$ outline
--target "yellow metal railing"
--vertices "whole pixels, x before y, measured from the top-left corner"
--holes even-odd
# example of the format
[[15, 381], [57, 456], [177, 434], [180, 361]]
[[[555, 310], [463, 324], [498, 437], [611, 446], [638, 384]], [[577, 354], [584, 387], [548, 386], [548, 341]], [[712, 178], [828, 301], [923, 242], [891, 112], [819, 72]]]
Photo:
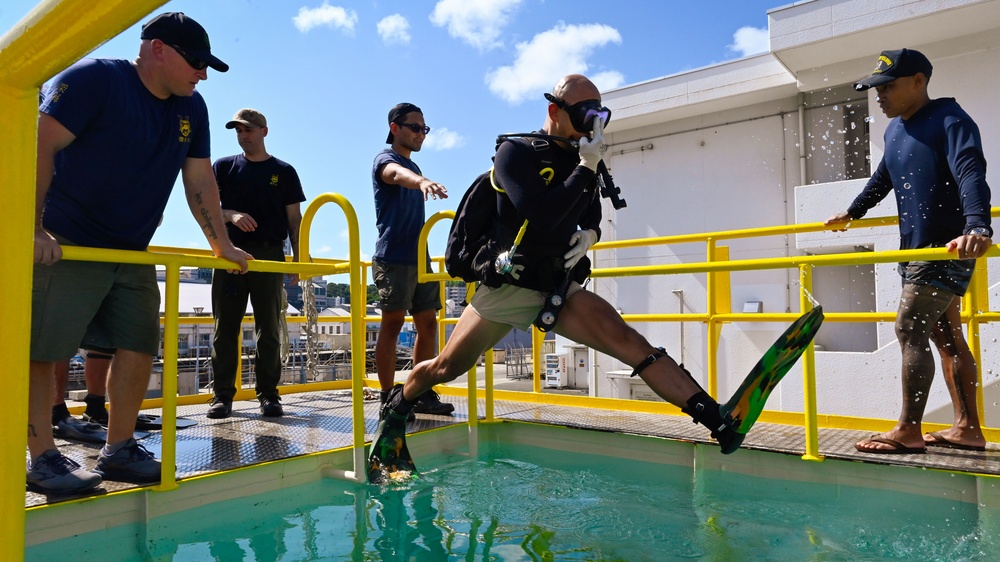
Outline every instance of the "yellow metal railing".
[[[597, 278], [655, 275], [707, 273], [706, 314], [623, 314], [623, 319], [629, 322], [698, 321], [708, 325], [706, 372], [709, 393], [717, 397], [718, 383], [718, 353], [722, 324], [729, 322], [790, 322], [811, 308], [812, 270], [819, 266], [853, 265], [923, 260], [955, 259], [943, 248], [737, 260], [729, 259], [729, 247], [716, 245], [721, 240], [792, 234], [830, 230], [823, 222], [791, 225], [596, 243], [592, 251], [697, 242], [706, 243], [706, 262], [601, 268], [593, 270], [590, 277]], [[776, 313], [733, 313], [730, 309], [730, 271], [798, 268], [800, 283], [800, 312]], [[961, 319], [967, 324], [969, 342], [977, 364], [977, 401], [980, 419], [984, 420], [981, 350], [979, 324], [1000, 319], [1000, 312], [989, 311], [987, 270], [983, 264], [979, 264], [962, 305]], [[806, 436], [805, 460], [821, 460], [818, 441], [819, 416], [817, 408], [814, 348], [810, 347], [803, 355], [804, 406], [802, 415], [766, 411], [761, 419], [804, 426]], [[895, 312], [825, 312], [826, 322], [894, 322]], [[418, 264], [426, 259], [426, 239], [435, 224], [446, 218], [455, 218], [452, 211], [436, 213], [427, 221], [418, 244]], [[540, 333], [533, 328], [534, 394], [541, 391]], [[877, 217], [852, 221], [851, 229], [894, 225], [898, 223], [897, 217]], [[857, 418], [824, 416], [824, 427], [857, 427]], [[451, 279], [446, 272], [419, 272], [418, 281]], [[598, 407], [606, 406], [605, 399], [584, 399], [575, 402]], [[989, 440], [1000, 438], [1000, 429], [983, 427]], [[1000, 248], [993, 246], [983, 259], [1000, 256]], [[660, 410], [668, 412], [677, 411], [676, 407], [665, 405]], [[493, 371], [490, 367], [486, 373], [487, 381], [492, 382]], [[991, 209], [993, 216], [1000, 216], [999, 207]], [[475, 383], [470, 379], [470, 396]]]

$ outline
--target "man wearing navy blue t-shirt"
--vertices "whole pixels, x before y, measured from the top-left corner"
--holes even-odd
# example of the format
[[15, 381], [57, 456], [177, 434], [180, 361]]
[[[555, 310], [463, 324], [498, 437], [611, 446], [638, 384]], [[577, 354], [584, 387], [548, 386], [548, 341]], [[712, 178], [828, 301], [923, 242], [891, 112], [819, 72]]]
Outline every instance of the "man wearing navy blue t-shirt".
[[[903, 407], [897, 426], [882, 435], [874, 435], [856, 444], [857, 451], [876, 454], [924, 453], [927, 446], [985, 451], [985, 440], [978, 415], [976, 363], [962, 332], [959, 305], [972, 277], [976, 259], [984, 255], [991, 246], [990, 190], [986, 182], [986, 164], [977, 125], [953, 98], [930, 99], [927, 89], [933, 66], [922, 53], [908, 49], [882, 51], [872, 75], [854, 85], [858, 91], [877, 88], [876, 100], [884, 114], [892, 120], [885, 131], [885, 153], [875, 173], [847, 210], [829, 218], [825, 224], [838, 225], [862, 217], [892, 190], [899, 210], [900, 249], [943, 247], [956, 254], [956, 259], [906, 262], [899, 265], [903, 288], [895, 327], [902, 354]], [[945, 431], [923, 434], [921, 424], [935, 369], [929, 341], [936, 345], [954, 408], [954, 425]]]
[[[386, 143], [392, 145], [375, 156], [372, 173], [378, 234], [372, 267], [373, 280], [378, 288], [382, 314], [375, 352], [375, 360], [383, 403], [394, 383], [398, 337], [408, 310], [412, 316], [416, 331], [413, 353], [414, 365], [434, 357], [437, 325], [436, 314], [441, 307], [439, 282], [417, 283], [417, 246], [419, 235], [425, 221], [424, 208], [427, 197], [447, 199], [447, 188], [423, 176], [420, 169], [409, 157], [420, 150], [430, 128], [426, 124], [421, 109], [410, 103], [399, 103], [388, 114], [389, 132]], [[423, 394], [415, 411], [419, 413], [450, 414], [454, 409], [453, 404], [442, 403], [433, 389]]]
[[[27, 478], [29, 488], [48, 493], [80, 492], [95, 487], [103, 479], [142, 483], [160, 482], [161, 462], [132, 438], [141, 403], [147, 388], [154, 355], [159, 352], [159, 293], [154, 266], [62, 260], [62, 245], [145, 251], [158, 224], [179, 171], [182, 176], [188, 204], [216, 256], [234, 262], [245, 273], [250, 255], [234, 246], [226, 234], [211, 164], [207, 105], [194, 87], [207, 77], [207, 67], [224, 73], [229, 67], [212, 54], [207, 33], [202, 26], [181, 12], [168, 12], [158, 15], [143, 26], [139, 56], [134, 60], [89, 59], [78, 62], [53, 79], [43, 93], [38, 126], [37, 206], [34, 252], [28, 443], [30, 456]], [[108, 380], [107, 394], [114, 405], [108, 421], [107, 441], [92, 472], [61, 454], [55, 446], [50, 423], [55, 362], [73, 356], [81, 345], [117, 350]]]
[[[301, 217], [300, 204], [305, 198], [298, 174], [292, 166], [268, 153], [264, 144], [268, 129], [266, 117], [254, 108], [239, 109], [226, 125], [226, 129], [235, 129], [243, 153], [218, 159], [213, 166], [219, 189], [224, 218], [230, 238], [258, 259], [285, 262], [284, 241], [290, 239], [294, 257], [298, 262], [298, 240]], [[280, 342], [280, 320], [283, 285], [282, 273], [250, 272], [241, 276], [217, 269], [212, 280], [212, 303], [215, 322], [212, 356], [214, 398], [207, 414], [209, 418], [227, 418], [231, 413], [233, 400], [239, 380], [240, 332], [248, 301], [252, 303], [256, 338], [256, 393], [263, 417], [276, 417], [284, 415], [277, 388], [281, 373]]]

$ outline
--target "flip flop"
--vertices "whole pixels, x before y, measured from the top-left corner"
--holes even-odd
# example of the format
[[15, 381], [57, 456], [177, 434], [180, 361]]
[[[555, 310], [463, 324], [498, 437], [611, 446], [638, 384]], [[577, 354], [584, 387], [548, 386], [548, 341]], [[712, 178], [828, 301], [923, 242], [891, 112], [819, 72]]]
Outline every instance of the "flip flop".
[[930, 432], [926, 434], [934, 439], [934, 441], [927, 441], [925, 438], [925, 445], [930, 446], [962, 450], [977, 451], [982, 452], [986, 451], [985, 445], [981, 446], [964, 444], [948, 440], [940, 432]]
[[922, 454], [926, 452], [926, 447], [919, 447], [911, 448], [897, 441], [876, 434], [861, 443], [867, 442], [881, 443], [892, 446], [892, 449], [868, 449], [860, 447], [861, 442], [854, 446], [859, 452], [875, 454]]

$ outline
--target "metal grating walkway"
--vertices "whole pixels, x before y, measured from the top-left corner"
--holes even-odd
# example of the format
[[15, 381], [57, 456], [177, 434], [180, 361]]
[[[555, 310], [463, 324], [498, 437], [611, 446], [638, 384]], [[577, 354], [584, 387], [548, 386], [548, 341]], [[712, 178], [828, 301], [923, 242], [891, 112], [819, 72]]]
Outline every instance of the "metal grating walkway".
[[[261, 418], [256, 400], [234, 402], [232, 417], [220, 420], [206, 419], [207, 404], [178, 407], [178, 416], [198, 421], [196, 425], [177, 432], [177, 476], [183, 478], [306, 454], [351, 446], [351, 396], [349, 391], [322, 391], [282, 396], [285, 415], [281, 418]], [[549, 424], [576, 428], [654, 436], [699, 443], [713, 443], [706, 430], [684, 417], [497, 400], [494, 406], [497, 419]], [[821, 454], [828, 458], [995, 475], [1000, 475], [1000, 444], [989, 444], [986, 453], [929, 447], [927, 454], [899, 455], [875, 455], [856, 452], [854, 443], [867, 436], [866, 432], [820, 428]], [[751, 432], [742, 446], [748, 448], [799, 455], [805, 452], [805, 436], [801, 428], [760, 422]], [[456, 407], [455, 416], [420, 415], [408, 427], [410, 433], [468, 421], [468, 400], [463, 396], [446, 396]], [[57, 440], [61, 451], [88, 469], [95, 465], [100, 445]], [[26, 506], [31, 507], [72, 499], [79, 496], [51, 496], [26, 492]], [[367, 441], [376, 427], [378, 401], [365, 402]], [[153, 432], [139, 442], [160, 458], [161, 437], [159, 432]], [[132, 484], [106, 482], [90, 495], [133, 488]], [[478, 413], [485, 411], [485, 402], [479, 400]], [[159, 410], [146, 410], [148, 414], [159, 415]]]

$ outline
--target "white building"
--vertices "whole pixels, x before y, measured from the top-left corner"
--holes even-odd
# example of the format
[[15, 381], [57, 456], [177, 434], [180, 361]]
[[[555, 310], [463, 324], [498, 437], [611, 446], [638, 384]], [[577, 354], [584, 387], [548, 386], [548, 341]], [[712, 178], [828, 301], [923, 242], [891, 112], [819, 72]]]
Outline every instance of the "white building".
[[[979, 124], [989, 167], [988, 182], [1000, 190], [1000, 124], [996, 100], [1000, 85], [1000, 0], [814, 0], [769, 10], [770, 52], [604, 92], [604, 101], [614, 112], [606, 137], [611, 146], [606, 161], [630, 206], [615, 212], [606, 201], [603, 241], [820, 221], [847, 208], [881, 158], [886, 120], [874, 100], [874, 90], [855, 92], [851, 85], [871, 72], [880, 51], [905, 47], [920, 50], [934, 63], [930, 97], [954, 97]], [[816, 340], [826, 351], [816, 353], [820, 412], [894, 419], [900, 410], [900, 354], [891, 324], [826, 324]], [[815, 269], [815, 294], [827, 311], [896, 311], [900, 285], [894, 264]], [[626, 312], [705, 312], [706, 295], [704, 274], [594, 280], [590, 287]], [[747, 239], [728, 243], [732, 260], [836, 252], [898, 249], [898, 232], [895, 226], [872, 230]], [[723, 328], [719, 357], [720, 395], [727, 397], [785, 326], [776, 324], [734, 323]], [[742, 312], [745, 301], [761, 301], [766, 313], [798, 310], [797, 270], [732, 273], [732, 310]], [[656, 345], [662, 345], [704, 382], [706, 343], [705, 325], [667, 323], [636, 326]], [[706, 261], [704, 243], [599, 252], [596, 267], [609, 267]], [[986, 426], [1000, 425], [997, 328], [983, 325]], [[802, 412], [802, 382], [793, 371], [776, 391], [768, 408]], [[590, 355], [598, 396], [614, 396], [615, 387], [607, 372], [629, 369], [608, 357]], [[938, 374], [925, 420], [951, 423], [952, 415], [947, 390]], [[867, 216], [895, 215], [892, 195]]]

